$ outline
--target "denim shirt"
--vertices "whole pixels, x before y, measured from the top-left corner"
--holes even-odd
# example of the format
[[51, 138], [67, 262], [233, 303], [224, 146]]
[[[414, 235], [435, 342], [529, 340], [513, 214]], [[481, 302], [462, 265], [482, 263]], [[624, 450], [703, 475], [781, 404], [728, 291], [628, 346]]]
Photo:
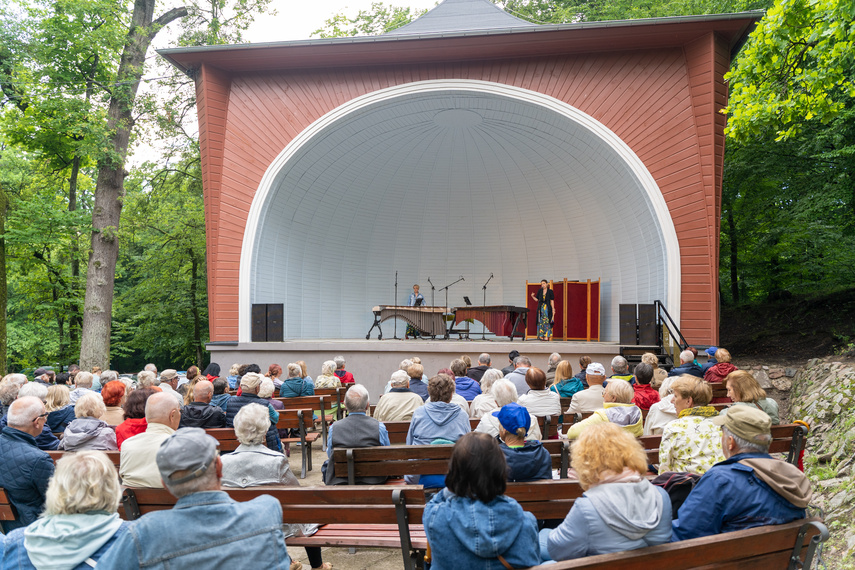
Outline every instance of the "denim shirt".
[[235, 502], [224, 491], [204, 491], [181, 497], [172, 510], [148, 513], [135, 522], [115, 543], [99, 562], [99, 567], [114, 569], [135, 569], [143, 567], [155, 570], [165, 570], [169, 568], [202, 568], [206, 567], [239, 568], [289, 569], [291, 561], [287, 551], [282, 530], [282, 509], [280, 503], [272, 497], [265, 495], [246, 502]]

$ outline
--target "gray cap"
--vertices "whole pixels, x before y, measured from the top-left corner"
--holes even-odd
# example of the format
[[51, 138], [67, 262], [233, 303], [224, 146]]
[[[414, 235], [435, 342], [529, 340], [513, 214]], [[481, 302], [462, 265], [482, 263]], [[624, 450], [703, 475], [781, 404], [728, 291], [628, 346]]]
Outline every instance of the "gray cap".
[[[174, 433], [161, 444], [156, 456], [157, 465], [162, 478], [172, 484], [179, 484], [202, 476], [212, 464], [218, 453], [218, 443], [216, 439], [206, 434], [204, 429], [198, 428], [182, 428]], [[180, 471], [188, 471], [189, 473], [182, 477], [173, 479], [171, 475]]]
[[178, 376], [176, 369], [167, 369], [162, 371], [160, 377], [161, 381], [169, 382], [170, 381]]

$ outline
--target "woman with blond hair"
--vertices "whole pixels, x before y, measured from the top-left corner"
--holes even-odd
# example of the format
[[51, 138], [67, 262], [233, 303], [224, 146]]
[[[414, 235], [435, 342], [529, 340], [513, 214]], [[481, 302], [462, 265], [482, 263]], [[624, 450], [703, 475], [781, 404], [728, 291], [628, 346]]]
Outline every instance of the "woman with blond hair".
[[571, 398], [576, 393], [581, 391], [585, 388], [580, 378], [573, 376], [572, 364], [569, 361], [563, 360], [558, 363], [556, 368], [554, 382], [549, 389], [554, 392], [558, 393], [561, 398]]
[[668, 376], [668, 372], [659, 367], [659, 359], [657, 355], [650, 352], [642, 354], [641, 361], [643, 363], [648, 364], [653, 367], [654, 373], [650, 384], [653, 388], [658, 390]]
[[48, 387], [48, 393], [45, 405], [45, 411], [48, 412], [47, 423], [52, 433], [62, 433], [70, 423], [75, 419], [74, 406], [70, 404], [70, 391], [67, 385], [54, 385]]
[[[744, 405], [757, 407], [771, 417], [772, 424], [779, 425], [779, 416], [778, 405], [776, 401], [768, 397], [765, 391], [751, 374], [745, 371], [737, 370], [729, 374], [725, 379], [727, 390], [727, 395], [734, 403], [732, 407], [738, 405]], [[727, 413], [727, 409], [721, 411], [722, 416]]]
[[40, 518], [25, 528], [15, 529], [6, 538], [6, 546], [0, 567], [10, 569], [62, 568], [72, 570], [87, 570], [92, 568], [118, 537], [122, 535], [130, 525], [119, 518], [117, 511], [121, 498], [121, 489], [116, 469], [104, 453], [90, 450], [62, 456], [56, 463], [56, 470], [47, 487], [45, 511]]
[[718, 415], [718, 411], [709, 404], [712, 397], [712, 389], [708, 383], [697, 377], [689, 375], [682, 375], [672, 382], [670, 389], [674, 396], [674, 404], [678, 418], [666, 424], [663, 430], [659, 453], [659, 473], [672, 472], [687, 472], [703, 474], [715, 464], [725, 459], [721, 445], [721, 428], [708, 420]]
[[651, 484], [645, 477], [647, 470], [647, 456], [637, 439], [613, 423], [603, 423], [589, 427], [572, 446], [571, 465], [584, 491], [583, 496], [576, 500], [562, 524], [554, 529], [545, 529], [540, 532], [541, 557], [545, 560], [565, 560], [647, 547], [669, 542], [671, 537], [671, 504], [667, 491]]
[[106, 413], [106, 408], [99, 394], [89, 393], [81, 396], [74, 406], [76, 419], [70, 423], [64, 433], [58, 449], [69, 451], [76, 451], [85, 449], [100, 450], [118, 450], [115, 430], [100, 418]]

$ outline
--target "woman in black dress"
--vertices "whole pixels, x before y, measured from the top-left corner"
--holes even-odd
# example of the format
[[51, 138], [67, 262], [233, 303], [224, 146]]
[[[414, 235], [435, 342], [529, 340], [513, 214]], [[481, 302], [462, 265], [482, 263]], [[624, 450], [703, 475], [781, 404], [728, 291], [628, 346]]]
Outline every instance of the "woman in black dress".
[[541, 288], [535, 293], [531, 294], [532, 299], [538, 302], [537, 313], [537, 339], [545, 341], [551, 339], [552, 335], [552, 330], [554, 310], [554, 291], [549, 288], [549, 283], [545, 280], [541, 280]]

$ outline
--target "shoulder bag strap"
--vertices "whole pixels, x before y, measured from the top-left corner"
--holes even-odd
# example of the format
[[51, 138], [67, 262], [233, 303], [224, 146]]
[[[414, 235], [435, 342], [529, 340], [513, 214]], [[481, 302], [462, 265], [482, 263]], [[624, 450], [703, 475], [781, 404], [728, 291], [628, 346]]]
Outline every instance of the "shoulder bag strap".
[[502, 565], [507, 569], [510, 570], [514, 570], [512, 566], [500, 555], [496, 557]]

